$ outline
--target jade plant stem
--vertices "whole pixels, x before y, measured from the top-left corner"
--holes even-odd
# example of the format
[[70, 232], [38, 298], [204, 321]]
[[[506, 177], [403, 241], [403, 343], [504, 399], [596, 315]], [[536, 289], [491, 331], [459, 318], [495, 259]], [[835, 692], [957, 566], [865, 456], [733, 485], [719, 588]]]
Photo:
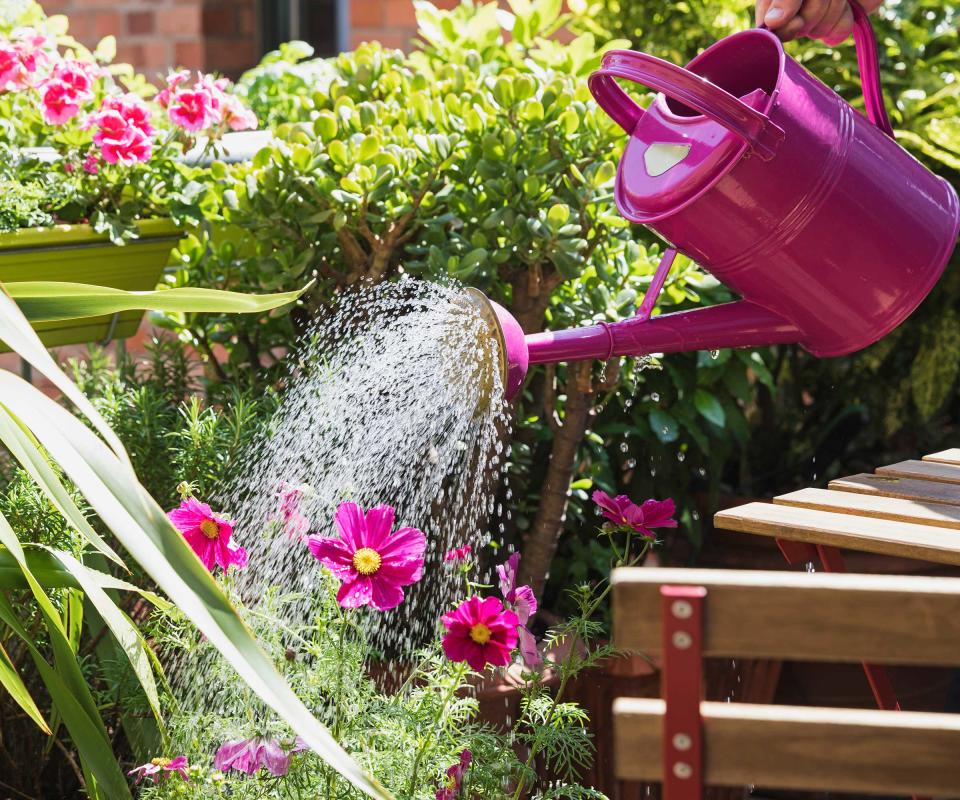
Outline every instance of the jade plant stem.
[[467, 669], [466, 664], [461, 663], [455, 668], [449, 688], [445, 694], [433, 718], [428, 735], [418, 749], [415, 757], [407, 792], [407, 797], [413, 799], [419, 769], [427, 748], [430, 743], [435, 737], [444, 713], [447, 707], [461, 685]]
[[[552, 721], [556, 710], [564, 695], [568, 682], [574, 671], [569, 667], [579, 641], [579, 635], [574, 629], [568, 654], [560, 666], [561, 680], [545, 718], [543, 727], [548, 727]], [[512, 800], [520, 800], [525, 786], [526, 776], [530, 771], [536, 758], [542, 748], [538, 736], [531, 745], [525, 765], [526, 769], [521, 775]], [[641, 550], [634, 558], [630, 559], [629, 554], [631, 533], [628, 534], [623, 558], [617, 553], [618, 558], [613, 567], [633, 567], [645, 556], [651, 541], [646, 541]], [[581, 614], [581, 620], [589, 620], [612, 590], [612, 585], [607, 578], [605, 587]]]

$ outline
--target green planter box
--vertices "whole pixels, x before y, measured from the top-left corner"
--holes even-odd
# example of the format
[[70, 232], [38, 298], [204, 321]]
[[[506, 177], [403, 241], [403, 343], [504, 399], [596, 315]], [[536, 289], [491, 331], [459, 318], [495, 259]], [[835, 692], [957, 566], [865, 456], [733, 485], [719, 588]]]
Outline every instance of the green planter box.
[[[140, 239], [122, 246], [113, 245], [106, 234], [95, 234], [89, 225], [63, 225], [50, 228], [33, 228], [0, 235], [0, 282], [35, 281], [59, 281], [92, 284], [127, 290], [153, 290], [157, 285], [172, 249], [182, 235], [170, 219], [151, 219], [140, 222]], [[125, 338], [135, 333], [144, 314], [140, 310], [111, 315], [38, 323], [35, 328], [48, 347]]]

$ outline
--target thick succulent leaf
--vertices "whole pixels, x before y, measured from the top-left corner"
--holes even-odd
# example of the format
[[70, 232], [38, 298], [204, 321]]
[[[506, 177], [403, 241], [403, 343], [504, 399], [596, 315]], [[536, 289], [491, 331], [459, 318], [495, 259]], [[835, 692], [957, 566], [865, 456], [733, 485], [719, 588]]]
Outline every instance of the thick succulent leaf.
[[50, 734], [50, 729], [20, 676], [6, 651], [0, 642], [0, 684], [20, 707], [38, 726], [46, 734]]
[[146, 310], [174, 312], [259, 313], [293, 303], [308, 288], [284, 293], [254, 295], [211, 289], [188, 287], [148, 291], [130, 291], [108, 287], [76, 283], [43, 281], [45, 282], [13, 282], [5, 284], [6, 289], [30, 322], [38, 322], [99, 316], [132, 310]]
[[126, 461], [119, 458], [99, 438], [68, 411], [21, 378], [7, 372], [0, 372], [0, 402], [14, 417], [22, 421], [82, 493], [90, 505], [126, 549], [172, 601], [195, 623], [255, 692], [309, 744], [312, 749], [355, 786], [373, 797], [383, 798], [391, 796], [348, 755], [291, 690], [203, 565], [139, 482]]

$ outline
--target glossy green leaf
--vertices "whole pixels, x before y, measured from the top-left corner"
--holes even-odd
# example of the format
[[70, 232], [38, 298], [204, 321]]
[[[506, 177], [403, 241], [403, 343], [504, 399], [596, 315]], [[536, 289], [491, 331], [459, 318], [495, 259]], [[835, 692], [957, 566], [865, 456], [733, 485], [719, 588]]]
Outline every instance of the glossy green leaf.
[[697, 389], [694, 395], [694, 404], [698, 412], [710, 422], [720, 427], [724, 425], [726, 416], [723, 408], [716, 396], [702, 389]]
[[259, 313], [293, 303], [307, 288], [278, 294], [251, 295], [212, 289], [188, 287], [151, 291], [130, 291], [94, 285], [60, 282], [16, 282], [6, 284], [7, 292], [14, 298], [26, 317], [33, 322], [91, 317], [131, 310], [146, 310], [173, 312]]

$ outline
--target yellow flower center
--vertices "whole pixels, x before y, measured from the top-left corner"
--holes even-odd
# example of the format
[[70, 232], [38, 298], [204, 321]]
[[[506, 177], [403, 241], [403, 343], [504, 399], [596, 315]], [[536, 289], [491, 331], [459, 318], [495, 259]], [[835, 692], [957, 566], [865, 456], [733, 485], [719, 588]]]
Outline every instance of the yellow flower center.
[[379, 553], [371, 548], [364, 547], [357, 550], [354, 554], [352, 560], [354, 569], [361, 575], [371, 575], [375, 573], [380, 569], [382, 561]]
[[469, 636], [472, 640], [479, 645], [484, 645], [489, 642], [491, 635], [490, 629], [485, 625], [481, 623], [477, 623], [471, 627]]
[[456, 780], [454, 776], [449, 775], [444, 778], [444, 788], [448, 790], [454, 790], [458, 788], [456, 784]]
[[219, 535], [220, 529], [218, 523], [211, 519], [206, 519], [201, 522], [200, 527], [201, 532], [209, 539], [216, 539]]
[[151, 760], [151, 764], [155, 766], [164, 767], [170, 764], [172, 759], [168, 758], [158, 757]]

